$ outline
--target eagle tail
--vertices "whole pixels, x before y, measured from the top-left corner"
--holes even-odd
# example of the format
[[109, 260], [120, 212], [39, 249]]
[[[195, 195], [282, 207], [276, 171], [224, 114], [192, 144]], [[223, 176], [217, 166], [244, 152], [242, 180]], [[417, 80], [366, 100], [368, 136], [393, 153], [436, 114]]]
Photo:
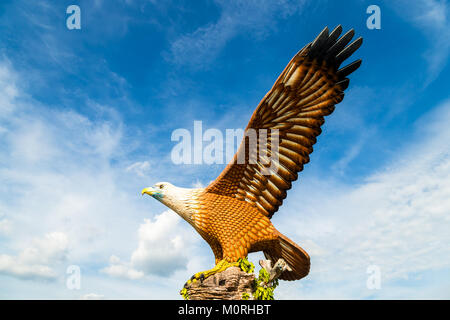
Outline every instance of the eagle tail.
[[293, 271], [284, 271], [279, 278], [283, 280], [298, 280], [304, 277], [309, 273], [310, 265], [310, 258], [308, 254], [299, 246], [291, 240], [285, 236], [279, 233], [278, 238], [275, 242], [275, 245], [270, 248], [263, 251], [266, 258], [272, 261], [272, 264], [275, 264], [280, 258], [284, 259], [289, 266]]

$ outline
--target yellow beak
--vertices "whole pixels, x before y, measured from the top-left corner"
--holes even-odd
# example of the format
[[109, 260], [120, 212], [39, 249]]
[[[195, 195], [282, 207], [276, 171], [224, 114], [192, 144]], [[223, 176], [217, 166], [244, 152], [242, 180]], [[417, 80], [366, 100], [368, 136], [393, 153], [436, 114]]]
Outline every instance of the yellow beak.
[[150, 187], [146, 188], [144, 188], [141, 193], [141, 195], [147, 194], [151, 196], [154, 194], [155, 194], [156, 190]]

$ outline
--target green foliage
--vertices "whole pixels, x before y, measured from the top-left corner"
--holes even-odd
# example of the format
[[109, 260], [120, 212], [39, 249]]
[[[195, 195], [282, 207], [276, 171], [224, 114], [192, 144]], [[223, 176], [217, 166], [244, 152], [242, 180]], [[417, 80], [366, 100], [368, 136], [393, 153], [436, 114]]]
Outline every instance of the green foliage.
[[183, 298], [185, 300], [189, 300], [189, 296], [188, 295], [187, 290], [188, 289], [184, 288], [180, 291], [180, 294]]
[[269, 287], [265, 288], [261, 286], [258, 286], [256, 290], [253, 294], [255, 300], [274, 300], [274, 287]]
[[272, 280], [274, 281], [269, 282], [270, 276], [266, 269], [262, 268], [261, 268], [259, 272], [259, 276], [255, 281], [255, 290], [253, 293], [253, 297], [257, 300], [274, 300], [274, 291], [275, 289], [278, 285], [278, 279]]
[[241, 269], [243, 271], [247, 273], [253, 273], [254, 269], [254, 264], [247, 260], [249, 259], [246, 258], [241, 258], [238, 260], [239, 266]]
[[259, 272], [259, 276], [257, 280], [261, 282], [261, 281], [265, 283], [268, 283], [270, 278], [270, 274], [268, 273], [266, 269], [262, 268], [261, 268]]
[[250, 296], [249, 293], [244, 292], [242, 295], [242, 300], [249, 300]]

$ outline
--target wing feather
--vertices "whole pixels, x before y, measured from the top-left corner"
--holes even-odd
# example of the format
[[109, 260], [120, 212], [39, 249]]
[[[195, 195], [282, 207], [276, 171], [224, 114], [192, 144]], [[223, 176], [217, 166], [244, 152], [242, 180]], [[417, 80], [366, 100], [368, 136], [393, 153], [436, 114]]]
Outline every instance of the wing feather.
[[[244, 201], [254, 206], [263, 214], [270, 217], [278, 210], [292, 185], [305, 164], [309, 162], [309, 156], [313, 151], [313, 146], [321, 132], [325, 117], [333, 112], [336, 104], [340, 103], [349, 84], [348, 76], [362, 64], [360, 59], [342, 68], [339, 66], [354, 53], [362, 44], [362, 37], [350, 43], [355, 33], [352, 29], [339, 38], [343, 28], [339, 25], [330, 33], [326, 27], [311, 44], [307, 45], [295, 55], [280, 75], [269, 92], [264, 97], [253, 114], [246, 129], [246, 133], [253, 128], [257, 135], [256, 146], [251, 146], [249, 137], [245, 137], [233, 159], [215, 181], [206, 188], [206, 192], [229, 196]], [[263, 137], [259, 129], [270, 129]], [[237, 159], [245, 159], [245, 163], [240, 163]], [[263, 139], [267, 134], [267, 140]]]

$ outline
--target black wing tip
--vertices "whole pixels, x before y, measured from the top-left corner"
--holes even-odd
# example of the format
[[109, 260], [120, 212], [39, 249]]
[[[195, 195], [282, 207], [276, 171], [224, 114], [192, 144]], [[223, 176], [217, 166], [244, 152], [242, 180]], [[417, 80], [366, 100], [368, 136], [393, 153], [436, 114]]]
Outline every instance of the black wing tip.
[[343, 79], [355, 71], [361, 66], [363, 60], [359, 59], [338, 70], [337, 74], [340, 79]]
[[349, 80], [350, 79], [346, 78], [345, 79], [340, 81], [335, 84], [339, 86], [340, 86], [341, 91], [343, 91], [347, 89], [349, 85]]
[[342, 25], [340, 24], [339, 24], [333, 29], [332, 34], [333, 32], [337, 32], [341, 33], [343, 29]]
[[335, 58], [337, 65], [339, 65], [348, 58], [362, 45], [363, 39], [364, 38], [360, 37], [354, 41], [338, 53], [335, 57]]
[[327, 41], [329, 37], [329, 31], [328, 27], [325, 27], [319, 34], [312, 43], [310, 50], [310, 54], [318, 53], [320, 52], [322, 47], [324, 46]]
[[363, 42], [363, 38], [359, 37], [351, 43], [349, 43], [355, 34], [355, 30], [352, 28], [339, 38], [344, 28], [339, 23], [330, 33], [328, 27], [325, 27], [311, 44], [308, 52], [308, 56], [313, 59], [326, 60], [328, 64], [333, 65], [337, 70], [341, 64], [360, 48]]
[[343, 30], [342, 26], [341, 25], [337, 25], [329, 35], [329, 37], [328, 41], [327, 46], [330, 46], [334, 44], [337, 40], [341, 34]]

